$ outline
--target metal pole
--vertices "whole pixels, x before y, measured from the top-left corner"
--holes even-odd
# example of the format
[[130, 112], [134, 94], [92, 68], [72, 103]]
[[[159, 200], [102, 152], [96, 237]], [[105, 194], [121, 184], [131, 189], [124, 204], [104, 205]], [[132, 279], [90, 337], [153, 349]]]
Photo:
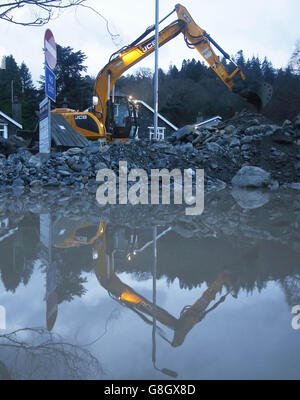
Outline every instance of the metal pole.
[[[46, 153], [51, 153], [51, 142], [52, 138], [51, 129], [51, 102], [50, 98], [49, 98], [46, 93], [46, 97], [48, 98], [48, 152]], [[44, 53], [45, 57], [45, 94], [46, 92], [46, 67], [47, 63], [46, 58], [46, 53]]]
[[158, 61], [159, 39], [159, 0], [155, 0], [155, 61], [154, 82], [154, 138], [157, 139], [158, 116]]
[[153, 319], [152, 340], [152, 361], [155, 368], [156, 358], [156, 290], [157, 268], [157, 226], [153, 227], [153, 302], [152, 300], [153, 306], [153, 311], [152, 315]]
[[110, 100], [110, 87], [111, 77], [111, 73], [112, 72], [108, 71], [108, 80], [107, 95], [107, 100]]
[[[47, 154], [51, 153], [51, 106], [51, 101], [49, 97], [47, 96], [46, 83], [46, 68], [47, 64], [45, 50], [44, 48], [44, 64], [45, 84], [45, 99], [47, 99], [47, 111], [48, 115], [47, 122], [48, 125], [47, 130], [48, 130], [47, 145], [46, 153], [41, 153], [41, 132], [39, 132], [39, 150], [41, 154], [42, 157], [45, 157], [45, 154]], [[44, 140], [46, 139], [45, 137]]]

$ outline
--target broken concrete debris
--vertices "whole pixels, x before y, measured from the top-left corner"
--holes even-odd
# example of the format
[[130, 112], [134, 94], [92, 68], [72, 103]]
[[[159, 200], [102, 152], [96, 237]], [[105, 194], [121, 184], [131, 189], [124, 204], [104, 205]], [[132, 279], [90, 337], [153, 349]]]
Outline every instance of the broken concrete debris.
[[[241, 112], [231, 119], [213, 127], [197, 127], [188, 125], [176, 131], [168, 141], [156, 142], [133, 140], [126, 142], [113, 142], [102, 146], [98, 141], [92, 142], [81, 148], [75, 147], [65, 151], [57, 151], [52, 153], [48, 159], [41, 159], [34, 151], [21, 146], [15, 148], [8, 154], [7, 146], [3, 152], [0, 146], [0, 188], [68, 187], [85, 188], [94, 193], [97, 187], [96, 176], [98, 169], [107, 168], [118, 171], [119, 161], [126, 160], [128, 164], [128, 169], [137, 168], [142, 168], [150, 174], [150, 170], [156, 168], [165, 168], [171, 170], [175, 168], [184, 169], [205, 169], [205, 186], [211, 190], [219, 190], [232, 183], [240, 187], [260, 187], [267, 186], [273, 190], [283, 185], [296, 189], [300, 180], [300, 115], [293, 123], [285, 123], [281, 126], [275, 125], [261, 115], [248, 112]], [[260, 170], [258, 176], [253, 172]]]

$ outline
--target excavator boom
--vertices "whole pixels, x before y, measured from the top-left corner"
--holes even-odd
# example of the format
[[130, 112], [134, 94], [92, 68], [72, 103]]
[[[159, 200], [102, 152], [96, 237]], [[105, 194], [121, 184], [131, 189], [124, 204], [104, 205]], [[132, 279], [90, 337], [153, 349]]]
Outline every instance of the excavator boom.
[[[106, 105], [113, 87], [120, 76], [137, 63], [152, 53], [155, 49], [155, 37], [154, 35], [147, 39], [146, 39], [138, 44], [130, 45], [112, 56], [109, 62], [99, 73], [96, 79], [94, 89], [94, 94], [99, 100], [98, 105], [95, 106], [95, 112], [101, 115], [105, 124], [107, 116], [107, 107]], [[169, 25], [159, 33], [159, 46], [162, 46], [182, 32], [183, 26], [184, 25], [182, 21], [175, 21]]]

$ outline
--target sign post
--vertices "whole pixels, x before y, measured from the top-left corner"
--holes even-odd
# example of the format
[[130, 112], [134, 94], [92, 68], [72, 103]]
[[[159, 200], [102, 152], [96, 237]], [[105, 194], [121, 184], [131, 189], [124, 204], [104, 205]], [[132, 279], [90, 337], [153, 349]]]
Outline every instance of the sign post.
[[42, 154], [49, 154], [51, 150], [51, 100], [55, 102], [56, 100], [56, 81], [55, 76], [52, 70], [55, 68], [57, 60], [56, 44], [51, 30], [47, 29], [44, 36], [44, 43], [45, 65], [45, 98], [40, 104], [39, 131], [39, 152]]
[[40, 103], [39, 108], [39, 152], [42, 154], [49, 154], [51, 150], [51, 135], [50, 112], [50, 102], [47, 97]]

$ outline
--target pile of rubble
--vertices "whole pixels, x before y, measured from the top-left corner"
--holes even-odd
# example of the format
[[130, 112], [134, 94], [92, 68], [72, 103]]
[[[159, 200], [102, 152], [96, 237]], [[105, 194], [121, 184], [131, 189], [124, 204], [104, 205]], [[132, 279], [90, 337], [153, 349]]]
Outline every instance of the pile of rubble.
[[214, 171], [218, 173], [219, 177], [227, 182], [233, 177], [232, 173], [237, 169], [247, 165], [260, 167], [270, 173], [272, 178], [282, 184], [300, 181], [300, 114], [294, 122], [287, 121], [281, 126], [270, 123], [264, 116], [247, 112], [243, 112], [215, 127], [203, 128], [189, 125], [177, 130], [169, 140], [175, 148], [184, 151], [201, 153], [202, 159], [202, 165], [207, 173], [214, 175]]
[[204, 168], [205, 174], [207, 188], [220, 189], [233, 182], [237, 186], [253, 186], [257, 187], [268, 186], [274, 189], [283, 185], [288, 185], [295, 189], [300, 188], [300, 116], [293, 122], [287, 121], [281, 126], [272, 124], [261, 115], [243, 112], [233, 118], [214, 127], [206, 128], [186, 126], [176, 131], [168, 141], [162, 142], [154, 142], [134, 140], [126, 142], [115, 142], [103, 146], [98, 142], [89, 142], [87, 146], [82, 148], [71, 148], [66, 151], [52, 153], [48, 159], [42, 159], [28, 149], [20, 147], [13, 153], [8, 156], [0, 153], [0, 188], [13, 187], [57, 187], [72, 186], [80, 189], [85, 188], [95, 192], [97, 170], [104, 168], [109, 168], [118, 172], [119, 161], [127, 161], [129, 170], [133, 168], [142, 168], [150, 174], [150, 170], [156, 168], [174, 169]]

